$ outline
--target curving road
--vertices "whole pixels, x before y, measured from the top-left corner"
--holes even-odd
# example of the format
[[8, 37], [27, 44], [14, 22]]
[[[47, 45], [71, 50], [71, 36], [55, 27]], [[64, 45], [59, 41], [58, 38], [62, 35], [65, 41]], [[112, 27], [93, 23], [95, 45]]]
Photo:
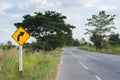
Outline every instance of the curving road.
[[64, 48], [63, 53], [60, 64], [57, 77], [57, 80], [120, 80], [120, 56], [115, 55], [99, 54], [101, 53], [89, 52], [85, 51], [76, 49], [77, 48]]

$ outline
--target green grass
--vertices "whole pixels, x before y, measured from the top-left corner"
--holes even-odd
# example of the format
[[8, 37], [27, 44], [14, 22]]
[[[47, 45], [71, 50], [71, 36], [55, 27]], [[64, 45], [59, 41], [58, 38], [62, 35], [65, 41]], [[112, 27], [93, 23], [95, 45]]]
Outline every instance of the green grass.
[[105, 53], [108, 54], [120, 55], [120, 46], [110, 46], [110, 45], [106, 48], [105, 48], [100, 51], [96, 51], [96, 48], [93, 46], [86, 45], [82, 45], [82, 47], [81, 45], [79, 49], [90, 51], [95, 52]]
[[95, 47], [93, 46], [86, 45], [82, 45], [82, 47], [81, 45], [79, 49], [90, 51], [94, 51], [92, 52], [96, 51]]
[[[50, 51], [45, 54], [44, 55], [42, 51], [40, 52], [35, 52], [34, 54], [30, 53], [27, 53], [27, 55], [24, 51], [23, 56], [23, 73], [24, 74], [20, 75], [18, 69], [19, 71], [19, 61], [18, 50], [16, 49], [12, 49], [7, 51], [0, 50], [0, 80], [55, 80], [56, 76], [57, 68], [59, 62], [60, 56], [60, 54], [62, 50], [61, 49], [57, 49], [53, 51]], [[58, 55], [55, 54], [56, 50], [58, 53]]]

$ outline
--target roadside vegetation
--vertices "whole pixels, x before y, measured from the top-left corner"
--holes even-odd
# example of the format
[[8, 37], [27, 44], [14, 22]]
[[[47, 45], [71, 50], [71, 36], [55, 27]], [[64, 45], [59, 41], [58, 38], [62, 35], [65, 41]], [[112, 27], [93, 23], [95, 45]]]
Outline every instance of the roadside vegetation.
[[94, 45], [96, 48], [97, 49], [102, 50], [106, 44], [109, 38], [110, 34], [114, 33], [113, 32], [113, 29], [117, 29], [114, 27], [114, 20], [116, 15], [112, 15], [108, 14], [104, 11], [100, 11], [96, 16], [95, 14], [90, 17], [92, 18], [88, 18], [87, 21], [88, 21], [85, 25], [89, 27], [86, 29], [86, 33], [84, 33], [90, 35], [90, 40]]
[[17, 28], [22, 27], [29, 33], [31, 37], [35, 38], [36, 41], [35, 41], [31, 43], [25, 43], [23, 46], [23, 71], [22, 75], [20, 75], [19, 70], [19, 60], [18, 47], [14, 46], [11, 41], [9, 41], [5, 44], [0, 44], [0, 80], [56, 80], [57, 67], [59, 63], [60, 57], [62, 50], [61, 48], [64, 46], [79, 46], [79, 42], [78, 40], [73, 38], [72, 35], [72, 29], [76, 28], [75, 27], [75, 26], [66, 23], [65, 20], [67, 17], [61, 14], [54, 11], [47, 11], [43, 13], [41, 12], [35, 12], [35, 15], [32, 15], [28, 14], [23, 16], [23, 20], [14, 24], [16, 27]]
[[111, 54], [120, 54], [120, 35], [117, 33], [113, 32], [113, 29], [117, 29], [114, 26], [114, 20], [116, 15], [112, 15], [108, 14], [104, 11], [100, 11], [98, 15], [92, 15], [92, 17], [86, 20], [89, 22], [85, 25], [89, 27], [86, 29], [86, 33], [84, 34], [89, 34], [90, 42], [91, 40], [92, 44], [90, 43], [85, 42], [85, 40], [83, 40], [84, 43], [80, 45], [80, 49], [91, 51], [104, 53]]
[[112, 45], [107, 46], [107, 48], [103, 48], [100, 52], [100, 50], [96, 50], [95, 46], [90, 44], [84, 44], [86, 45], [82, 45], [78, 48], [80, 49], [89, 51], [94, 52], [102, 53], [109, 54], [120, 55], [120, 45], [110, 46]]
[[[18, 49], [16, 48], [12, 48], [8, 50], [6, 50], [0, 49], [0, 80], [56, 80], [56, 76], [57, 68], [59, 61], [62, 49], [58, 48], [55, 48], [57, 49], [51, 51], [47, 51], [46, 53], [42, 51], [31, 53], [30, 52], [26, 53], [24, 49], [23, 54], [23, 73], [21, 76], [19, 73], [19, 58]], [[57, 51], [57, 55], [56, 53]]]

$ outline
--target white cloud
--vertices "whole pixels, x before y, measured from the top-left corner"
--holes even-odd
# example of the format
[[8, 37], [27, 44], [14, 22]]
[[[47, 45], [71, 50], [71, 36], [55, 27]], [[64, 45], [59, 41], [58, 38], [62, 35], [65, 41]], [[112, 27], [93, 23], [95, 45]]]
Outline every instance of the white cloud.
[[4, 28], [0, 28], [0, 32], [8, 32], [8, 30]]
[[100, 0], [77, 0], [81, 3], [82, 3], [83, 6], [88, 7], [92, 7], [96, 5], [96, 4], [100, 2]]
[[98, 10], [103, 10], [107, 11], [116, 9], [116, 6], [112, 5], [108, 5], [102, 4], [104, 5], [100, 5], [98, 8]]
[[16, 5], [18, 9], [23, 9], [21, 10], [26, 9], [31, 9], [32, 8], [37, 9], [41, 9], [44, 8], [42, 9], [47, 8], [56, 7], [60, 5], [61, 3], [58, 1], [56, 1], [52, 2], [54, 1], [42, 0], [27, 0], [23, 2], [18, 2]]
[[25, 14], [19, 13], [6, 13], [5, 11], [3, 15], [7, 17], [14, 18], [19, 18]]
[[[58, 1], [54, 1], [42, 0], [23, 0], [25, 1], [20, 1], [14, 4], [13, 4], [6, 2], [0, 2], [0, 15], [2, 15], [13, 18], [18, 18], [29, 12], [30, 13], [34, 11], [36, 11], [42, 9], [48, 9], [46, 8], [50, 9], [55, 8], [61, 5], [62, 4]], [[18, 9], [16, 10], [12, 11], [14, 10], [12, 9]], [[8, 10], [7, 12], [5, 11]], [[16, 13], [13, 13], [14, 12]]]
[[4, 14], [5, 12], [4, 13], [5, 10], [13, 7], [14, 5], [11, 4], [6, 2], [0, 2], [0, 14]]
[[72, 20], [76, 20], [77, 21], [81, 20], [81, 16], [82, 17], [80, 14], [74, 13], [74, 15], [71, 13], [67, 13], [64, 15], [67, 15], [67, 18], [72, 21]]
[[[20, 14], [13, 14], [5, 12], [5, 10], [9, 9], [14, 7], [14, 5], [10, 3], [6, 2], [0, 2], [0, 15], [3, 15], [9, 17], [15, 18], [16, 17], [20, 17]], [[5, 31], [7, 30], [1, 29], [1, 31]]]

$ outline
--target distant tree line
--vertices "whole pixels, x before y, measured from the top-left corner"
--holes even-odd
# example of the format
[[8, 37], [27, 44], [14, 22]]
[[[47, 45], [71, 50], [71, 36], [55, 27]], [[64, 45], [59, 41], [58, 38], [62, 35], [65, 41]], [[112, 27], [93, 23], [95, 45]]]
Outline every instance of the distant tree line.
[[5, 44], [0, 44], [0, 48], [4, 50], [7, 50], [15, 47], [17, 46], [13, 45], [11, 41], [9, 41]]

